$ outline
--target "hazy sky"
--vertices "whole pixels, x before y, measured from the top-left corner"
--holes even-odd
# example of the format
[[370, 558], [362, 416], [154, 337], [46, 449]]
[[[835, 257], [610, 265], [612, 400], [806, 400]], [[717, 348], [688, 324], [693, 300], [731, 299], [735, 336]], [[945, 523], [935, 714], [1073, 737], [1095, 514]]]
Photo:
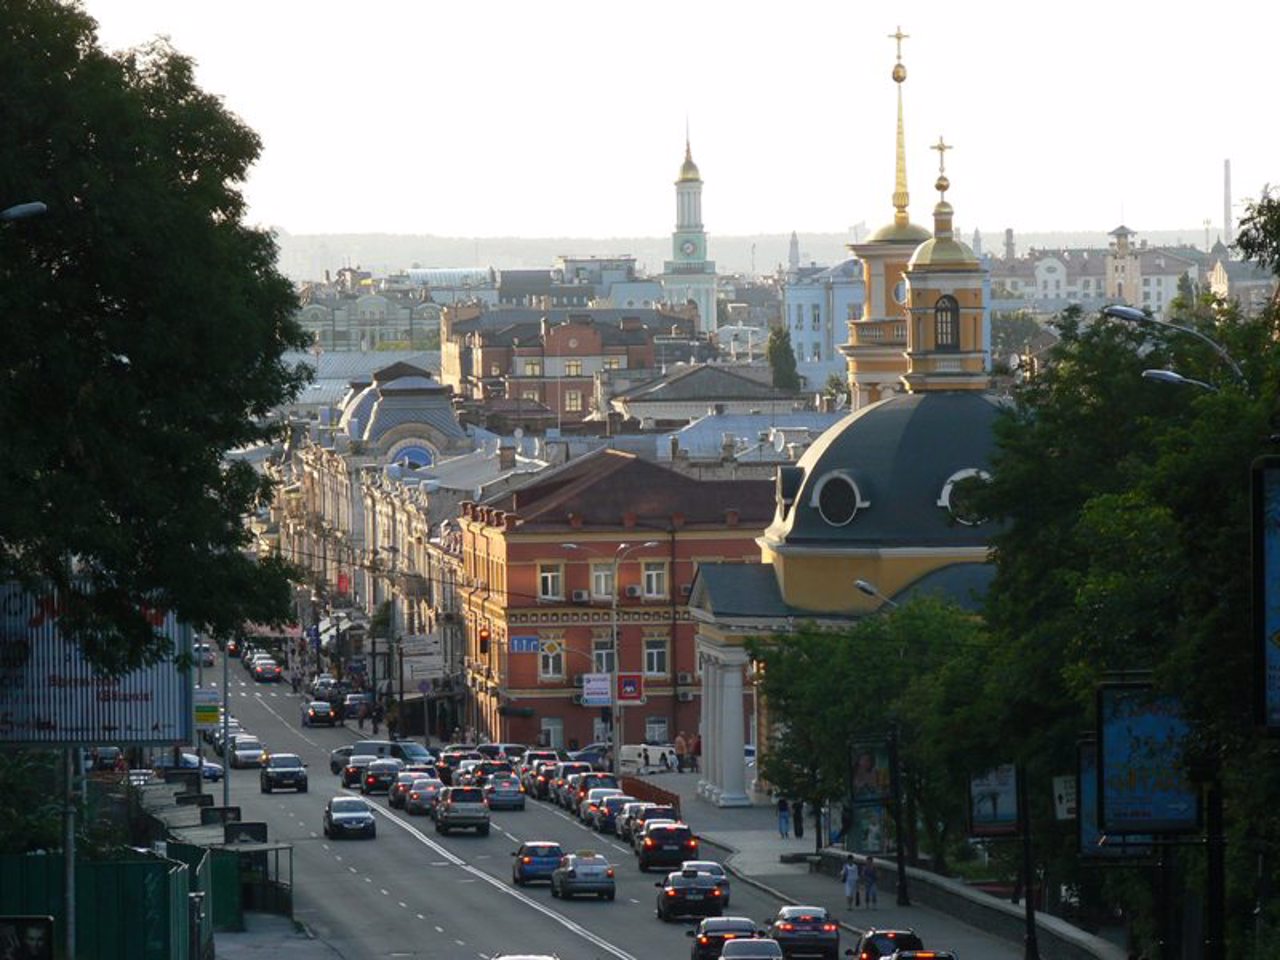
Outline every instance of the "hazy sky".
[[957, 223], [969, 231], [1108, 230], [1122, 222], [1138, 231], [1195, 228], [1190, 238], [1202, 243], [1205, 218], [1221, 233], [1224, 159], [1231, 158], [1235, 209], [1279, 176], [1280, 141], [1271, 108], [1280, 5], [1260, 0], [1230, 0], [1193, 7], [1125, 0], [1047, 4], [1013, 0], [867, 2], [656, 0], [640, 3], [526, 0], [86, 0], [106, 48], [130, 47], [162, 33], [197, 62], [199, 82], [261, 134], [265, 148], [245, 187], [252, 222], [298, 233], [378, 232], [470, 236], [656, 236], [673, 229], [674, 180], [683, 157], [686, 116], [703, 180], [704, 225], [714, 235], [842, 230], [863, 221], [873, 229], [891, 219], [895, 124], [894, 29], [902, 27], [908, 175], [913, 221], [929, 225], [938, 155], [928, 146], [944, 136]]

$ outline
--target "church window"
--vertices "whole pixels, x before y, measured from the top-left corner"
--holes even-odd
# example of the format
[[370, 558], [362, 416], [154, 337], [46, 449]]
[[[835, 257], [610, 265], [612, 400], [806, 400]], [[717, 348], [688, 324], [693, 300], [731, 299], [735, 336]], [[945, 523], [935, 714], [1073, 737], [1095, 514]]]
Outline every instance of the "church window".
[[945, 294], [935, 303], [935, 345], [938, 350], [956, 350], [959, 346], [959, 305], [955, 298]]
[[870, 505], [869, 501], [864, 500], [855, 481], [845, 471], [835, 471], [819, 479], [809, 505], [816, 506], [825, 522], [833, 526], [844, 526], [852, 521], [859, 509]]

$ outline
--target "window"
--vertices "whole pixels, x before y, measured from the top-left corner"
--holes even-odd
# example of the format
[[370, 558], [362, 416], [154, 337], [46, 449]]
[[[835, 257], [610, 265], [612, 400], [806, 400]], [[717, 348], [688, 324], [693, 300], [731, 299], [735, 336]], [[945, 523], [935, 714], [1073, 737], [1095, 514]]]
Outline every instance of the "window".
[[557, 564], [539, 564], [539, 599], [563, 599], [563, 571], [561, 566]]
[[581, 412], [583, 408], [583, 397], [581, 391], [566, 391], [564, 399], [564, 408], [566, 412]]
[[582, 360], [578, 359], [570, 359], [565, 361], [565, 376], [570, 377], [581, 377], [583, 370]]
[[819, 330], [821, 326], [821, 316], [820, 305], [816, 304], [811, 304], [811, 325], [813, 330]]
[[935, 305], [935, 338], [936, 348], [940, 350], [956, 350], [959, 346], [958, 326], [959, 316], [959, 305], [955, 299], [947, 294], [938, 299]]
[[668, 722], [666, 716], [650, 716], [645, 718], [645, 741], [653, 743], [668, 743], [670, 739], [668, 732]]
[[564, 656], [562, 646], [558, 640], [547, 640], [543, 639], [540, 647], [539, 668], [540, 679], [558, 679], [564, 677]]
[[594, 672], [599, 673], [612, 673], [614, 661], [613, 643], [611, 638], [595, 638], [592, 643], [592, 660]]
[[609, 563], [592, 563], [591, 568], [591, 594], [596, 597], [612, 597], [614, 592], [613, 577], [613, 566]]
[[643, 567], [643, 574], [644, 596], [650, 598], [661, 598], [667, 596], [667, 564], [663, 561], [645, 561]]
[[613, 356], [603, 358], [603, 370], [618, 370], [622, 369], [621, 358]]
[[819, 363], [822, 359], [822, 353], [821, 346], [815, 343], [812, 348], [812, 360]]
[[655, 676], [664, 676], [668, 674], [667, 641], [663, 638], [646, 638], [644, 642], [644, 670], [646, 675]]
[[804, 309], [802, 304], [797, 304], [795, 308], [795, 326], [798, 328], [803, 326], [803, 311]]
[[523, 375], [529, 377], [541, 377], [543, 372], [543, 366], [542, 361], [539, 357], [538, 359], [525, 359], [523, 365]]
[[564, 726], [562, 718], [543, 717], [540, 721], [539, 745], [546, 748], [563, 749], [564, 745]]

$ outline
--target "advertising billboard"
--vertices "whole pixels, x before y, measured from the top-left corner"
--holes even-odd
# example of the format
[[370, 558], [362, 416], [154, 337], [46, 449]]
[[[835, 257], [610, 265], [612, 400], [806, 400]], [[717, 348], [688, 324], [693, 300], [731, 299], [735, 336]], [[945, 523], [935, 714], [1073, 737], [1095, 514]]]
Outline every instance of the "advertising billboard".
[[1254, 676], [1255, 713], [1258, 725], [1270, 735], [1280, 735], [1280, 457], [1270, 456], [1256, 459], [1252, 467], [1252, 528], [1253, 622], [1255, 659]]
[[610, 706], [612, 702], [612, 675], [608, 673], [588, 673], [583, 675], [582, 696], [582, 706]]
[[1077, 782], [1078, 802], [1077, 833], [1079, 854], [1084, 858], [1095, 860], [1118, 860], [1148, 857], [1151, 853], [1150, 836], [1144, 835], [1104, 834], [1099, 825], [1098, 809], [1097, 742], [1092, 740], [1083, 740], [1077, 746]]
[[1005, 764], [971, 779], [969, 800], [970, 835], [974, 837], [1011, 835], [1018, 833], [1017, 780], [1015, 764]]
[[185, 743], [192, 741], [193, 715], [191, 672], [178, 668], [176, 656], [191, 653], [192, 631], [169, 613], [155, 611], [152, 624], [173, 642], [174, 652], [166, 659], [114, 677], [102, 673], [84, 658], [78, 645], [63, 637], [58, 627], [60, 604], [54, 592], [36, 595], [25, 591], [17, 583], [0, 583], [0, 742], [47, 745], [103, 744], [132, 745]]
[[1146, 834], [1193, 832], [1199, 829], [1199, 792], [1188, 780], [1183, 762], [1183, 745], [1188, 729], [1178, 699], [1155, 692], [1149, 683], [1102, 683], [1098, 689], [1097, 777], [1099, 825], [1103, 833]]

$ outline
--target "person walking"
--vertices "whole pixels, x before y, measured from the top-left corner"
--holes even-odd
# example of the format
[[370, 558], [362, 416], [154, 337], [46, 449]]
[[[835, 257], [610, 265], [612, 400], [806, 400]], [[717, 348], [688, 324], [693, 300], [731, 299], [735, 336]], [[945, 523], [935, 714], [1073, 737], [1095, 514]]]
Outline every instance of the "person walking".
[[859, 890], [859, 867], [852, 854], [848, 854], [845, 863], [841, 869], [840, 877], [842, 881], [846, 900], [846, 909], [851, 910], [855, 904], [855, 900], [858, 896]]
[[797, 839], [802, 838], [804, 834], [804, 813], [805, 809], [803, 800], [798, 799], [792, 804], [794, 835]]
[[676, 771], [681, 773], [685, 771], [688, 749], [688, 743], [685, 734], [682, 730], [675, 739], [674, 744], [674, 748], [676, 756]]
[[778, 826], [780, 837], [785, 839], [789, 837], [790, 833], [790, 806], [785, 796], [780, 796], [777, 803]]
[[861, 869], [861, 880], [867, 908], [875, 908], [877, 904], [877, 869], [873, 856], [868, 856]]

